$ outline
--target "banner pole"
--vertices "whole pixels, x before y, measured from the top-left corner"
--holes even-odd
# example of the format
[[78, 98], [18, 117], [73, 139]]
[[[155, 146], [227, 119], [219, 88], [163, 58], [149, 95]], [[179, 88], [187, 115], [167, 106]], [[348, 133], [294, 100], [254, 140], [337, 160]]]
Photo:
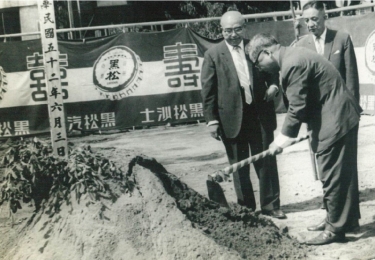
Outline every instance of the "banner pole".
[[300, 26], [299, 22], [296, 18], [296, 17], [293, 4], [292, 1], [293, 0], [290, 0], [290, 7], [291, 9], [294, 27], [295, 39], [296, 43], [299, 39], [299, 32], [300, 34], [299, 30]]
[[44, 65], [45, 81], [47, 88], [47, 102], [49, 114], [49, 118], [51, 133], [51, 140], [54, 156], [62, 158], [67, 158], [68, 154], [67, 137], [65, 123], [65, 114], [63, 100], [63, 95], [61, 83], [59, 57], [56, 28], [54, 6], [54, 0], [37, 0], [38, 7], [42, 46]]

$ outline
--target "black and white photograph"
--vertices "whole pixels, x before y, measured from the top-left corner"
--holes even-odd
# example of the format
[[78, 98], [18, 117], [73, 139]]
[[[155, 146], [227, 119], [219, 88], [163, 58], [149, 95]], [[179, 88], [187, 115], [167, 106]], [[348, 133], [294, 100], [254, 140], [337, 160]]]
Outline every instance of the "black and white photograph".
[[375, 0], [339, 0], [227, 1], [31, 0], [0, 0], [0, 260], [265, 260], [375, 260]]

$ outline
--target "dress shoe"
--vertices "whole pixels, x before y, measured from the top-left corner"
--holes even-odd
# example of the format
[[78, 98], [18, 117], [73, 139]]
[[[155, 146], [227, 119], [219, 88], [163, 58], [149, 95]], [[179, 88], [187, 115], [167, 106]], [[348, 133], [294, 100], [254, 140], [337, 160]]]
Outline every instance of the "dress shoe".
[[324, 245], [336, 242], [345, 242], [345, 233], [334, 233], [330, 231], [326, 230], [325, 230], [316, 237], [310, 240], [306, 241], [306, 244], [309, 245]]
[[264, 215], [270, 216], [274, 218], [283, 219], [287, 218], [286, 217], [286, 216], [280, 209], [276, 209], [274, 210], [263, 210], [262, 213]]
[[317, 225], [311, 226], [306, 229], [309, 231], [324, 231], [325, 229], [325, 223], [326, 223], [324, 219], [322, 222]]
[[[325, 229], [325, 220], [322, 221], [322, 222], [317, 225], [308, 227], [308, 231], [324, 231]], [[345, 228], [345, 232], [348, 233], [356, 233], [360, 232], [360, 227], [358, 223], [357, 223]]]

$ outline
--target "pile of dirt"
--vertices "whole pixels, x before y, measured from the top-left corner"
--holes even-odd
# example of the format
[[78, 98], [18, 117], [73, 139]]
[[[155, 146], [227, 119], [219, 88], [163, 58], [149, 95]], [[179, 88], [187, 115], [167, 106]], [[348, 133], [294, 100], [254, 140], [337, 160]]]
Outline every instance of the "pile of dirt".
[[[5, 259], [49, 259], [61, 260], [90, 259], [282, 259], [305, 259], [308, 249], [289, 236], [287, 229], [281, 230], [274, 225], [272, 221], [236, 204], [230, 204], [230, 209], [222, 207], [191, 189], [172, 174], [167, 172], [164, 167], [153, 159], [142, 156], [137, 156], [130, 160], [129, 156], [122, 155], [123, 160], [116, 163], [128, 162], [128, 177], [134, 188], [125, 194], [118, 181], [107, 180], [108, 185], [117, 198], [115, 201], [103, 200], [94, 202], [84, 196], [78, 204], [74, 199], [70, 205], [62, 205], [60, 213], [50, 217], [42, 210], [32, 213], [31, 217], [19, 219], [20, 224], [13, 227], [7, 240], [0, 243], [0, 255]], [[30, 215], [30, 209], [26, 209]]]
[[305, 248], [296, 241], [290, 238], [287, 229], [281, 230], [270, 220], [256, 214], [250, 209], [231, 203], [230, 208], [222, 207], [216, 203], [209, 200], [191, 189], [172, 174], [168, 173], [161, 164], [157, 163], [154, 159], [145, 157], [136, 157], [132, 161], [129, 169], [131, 172], [132, 166], [135, 162], [151, 170], [162, 182], [167, 193], [175, 199], [178, 207], [181, 211], [191, 222], [193, 227], [201, 230], [218, 244], [236, 251], [245, 259], [303, 259], [306, 255]]

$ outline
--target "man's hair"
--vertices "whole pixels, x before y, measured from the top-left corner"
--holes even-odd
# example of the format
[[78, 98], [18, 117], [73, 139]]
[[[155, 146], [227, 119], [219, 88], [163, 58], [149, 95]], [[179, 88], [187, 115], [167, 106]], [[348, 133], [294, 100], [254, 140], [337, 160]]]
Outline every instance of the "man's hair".
[[325, 9], [324, 3], [322, 1], [314, 0], [312, 1], [310, 1], [305, 4], [302, 9], [304, 10], [302, 11], [306, 10], [310, 8], [314, 8], [320, 11], [324, 11]]
[[258, 57], [259, 53], [263, 50], [271, 46], [279, 44], [279, 43], [276, 38], [272, 35], [264, 33], [260, 33], [255, 35], [247, 45], [246, 50], [249, 55], [249, 56], [254, 63]]

